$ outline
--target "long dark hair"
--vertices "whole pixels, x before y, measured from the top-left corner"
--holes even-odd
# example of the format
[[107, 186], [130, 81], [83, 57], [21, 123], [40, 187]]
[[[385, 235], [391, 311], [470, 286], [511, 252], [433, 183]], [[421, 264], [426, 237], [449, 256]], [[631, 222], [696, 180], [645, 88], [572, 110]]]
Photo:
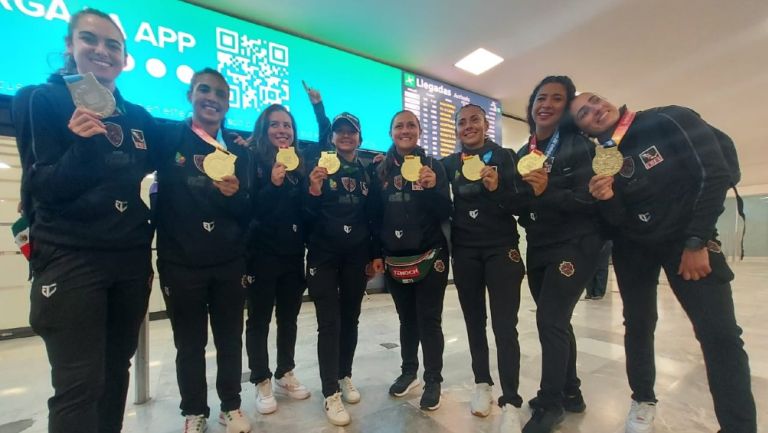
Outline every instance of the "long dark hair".
[[[115, 21], [106, 13], [100, 10], [91, 8], [85, 8], [71, 16], [68, 24], [67, 33], [65, 40], [66, 43], [72, 43], [75, 30], [81, 18], [87, 15], [92, 15], [108, 21], [117, 29], [123, 41], [123, 46], [124, 56], [128, 56], [128, 52], [125, 38], [122, 31]], [[77, 66], [72, 55], [68, 53], [64, 53], [64, 58], [65, 62], [64, 67], [58, 72], [65, 74], [72, 74], [77, 73]]]
[[[393, 142], [385, 155], [385, 159], [379, 164], [376, 171], [380, 180], [383, 184], [386, 180], [388, 176], [392, 171], [395, 164], [397, 151], [394, 142]], [[421, 133], [421, 127], [419, 119], [414, 113], [409, 110], [402, 110], [396, 113], [395, 113], [390, 122], [390, 132], [391, 132], [396, 118], [400, 115], [406, 113], [412, 114], [414, 117]], [[422, 157], [426, 157], [426, 152], [418, 144], [410, 154]]]
[[551, 83], [557, 83], [564, 86], [566, 93], [566, 102], [562, 117], [559, 122], [561, 130], [566, 129], [571, 130], [572, 129], [573, 122], [569, 121], [569, 108], [576, 95], [576, 88], [570, 77], [566, 76], [553, 76], [546, 76], [534, 89], [529, 98], [529, 99], [526, 111], [526, 117], [530, 134], [534, 134], [536, 129], [535, 122], [531, 114], [531, 110], [534, 104], [536, 96], [541, 88], [545, 85]]
[[254, 150], [260, 163], [270, 165], [274, 163], [277, 152], [277, 148], [271, 143], [268, 136], [268, 132], [270, 120], [269, 119], [272, 114], [276, 112], [282, 112], [287, 113], [291, 120], [293, 132], [293, 142], [290, 144], [295, 147], [298, 135], [294, 116], [289, 112], [285, 106], [278, 104], [272, 104], [261, 113], [255, 123], [251, 138], [251, 146]]

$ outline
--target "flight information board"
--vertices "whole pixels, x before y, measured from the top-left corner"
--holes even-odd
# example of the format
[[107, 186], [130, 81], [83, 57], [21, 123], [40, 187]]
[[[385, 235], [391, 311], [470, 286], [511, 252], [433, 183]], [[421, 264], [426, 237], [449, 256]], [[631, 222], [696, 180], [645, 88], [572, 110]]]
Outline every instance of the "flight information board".
[[422, 128], [421, 145], [429, 154], [438, 157], [443, 157], [455, 152], [460, 148], [458, 144], [455, 132], [455, 115], [461, 107], [470, 103], [480, 106], [485, 110], [489, 124], [488, 136], [497, 143], [501, 144], [501, 106], [498, 100], [493, 99], [428, 78], [412, 73], [404, 72], [402, 87], [404, 109], [414, 112], [419, 119]]

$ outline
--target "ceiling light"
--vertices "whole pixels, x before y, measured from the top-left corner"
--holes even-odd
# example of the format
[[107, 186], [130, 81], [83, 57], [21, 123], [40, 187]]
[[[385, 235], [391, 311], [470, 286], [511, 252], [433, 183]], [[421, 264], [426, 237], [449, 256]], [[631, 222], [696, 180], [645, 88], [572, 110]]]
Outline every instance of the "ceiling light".
[[489, 51], [482, 48], [479, 48], [465, 57], [455, 64], [455, 66], [471, 73], [475, 75], [479, 75], [499, 64], [505, 59]]

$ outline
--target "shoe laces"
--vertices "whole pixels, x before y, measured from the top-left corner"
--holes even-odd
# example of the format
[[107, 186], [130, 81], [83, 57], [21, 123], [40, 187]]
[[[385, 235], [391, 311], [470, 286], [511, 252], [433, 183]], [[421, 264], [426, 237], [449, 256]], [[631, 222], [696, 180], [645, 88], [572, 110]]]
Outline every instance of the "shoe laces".
[[341, 397], [339, 393], [337, 393], [327, 398], [327, 406], [329, 411], [336, 413], [341, 413], [345, 410], [343, 405], [341, 401]]
[[293, 373], [294, 372], [288, 372], [280, 379], [284, 386], [285, 386], [292, 389], [297, 388], [301, 385], [300, 383]]
[[345, 377], [347, 378], [342, 379], [342, 387], [348, 392], [357, 392], [356, 388], [349, 377]]

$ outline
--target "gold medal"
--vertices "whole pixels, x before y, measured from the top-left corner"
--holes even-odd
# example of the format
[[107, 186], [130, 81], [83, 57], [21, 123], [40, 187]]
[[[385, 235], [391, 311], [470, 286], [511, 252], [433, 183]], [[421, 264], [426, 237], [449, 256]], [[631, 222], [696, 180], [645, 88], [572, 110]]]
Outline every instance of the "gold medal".
[[318, 166], [326, 169], [329, 175], [333, 175], [341, 168], [341, 163], [335, 151], [323, 151], [320, 158], [318, 162]]
[[602, 146], [596, 146], [596, 154], [592, 162], [592, 167], [595, 174], [600, 175], [612, 176], [616, 174], [621, 170], [623, 163], [623, 156], [619, 151], [617, 146], [606, 148]]
[[419, 173], [422, 166], [421, 162], [420, 157], [412, 155], [405, 155], [404, 158], [404, 162], [401, 168], [401, 173], [404, 179], [411, 182], [417, 182], [419, 179]]
[[535, 170], [542, 168], [547, 158], [546, 155], [537, 150], [535, 150], [530, 153], [524, 156], [519, 160], [517, 165], [517, 169], [520, 175], [523, 176]]
[[105, 87], [98, 82], [91, 71], [87, 74], [83, 75], [72, 75], [63, 77], [66, 83], [74, 102], [75, 106], [85, 108], [94, 112], [104, 118], [110, 117], [114, 114], [116, 107], [116, 102], [113, 94]]
[[224, 176], [234, 175], [235, 171], [235, 162], [237, 158], [234, 154], [218, 149], [206, 156], [203, 161], [203, 168], [206, 174], [212, 179], [216, 181], [221, 181]]
[[286, 148], [280, 148], [276, 156], [276, 161], [286, 166], [286, 171], [292, 171], [299, 167], [299, 159], [294, 147], [291, 146]]
[[465, 178], [470, 181], [476, 181], [481, 179], [481, 172], [485, 165], [482, 161], [478, 155], [473, 155], [467, 158], [463, 157], [462, 173]]

